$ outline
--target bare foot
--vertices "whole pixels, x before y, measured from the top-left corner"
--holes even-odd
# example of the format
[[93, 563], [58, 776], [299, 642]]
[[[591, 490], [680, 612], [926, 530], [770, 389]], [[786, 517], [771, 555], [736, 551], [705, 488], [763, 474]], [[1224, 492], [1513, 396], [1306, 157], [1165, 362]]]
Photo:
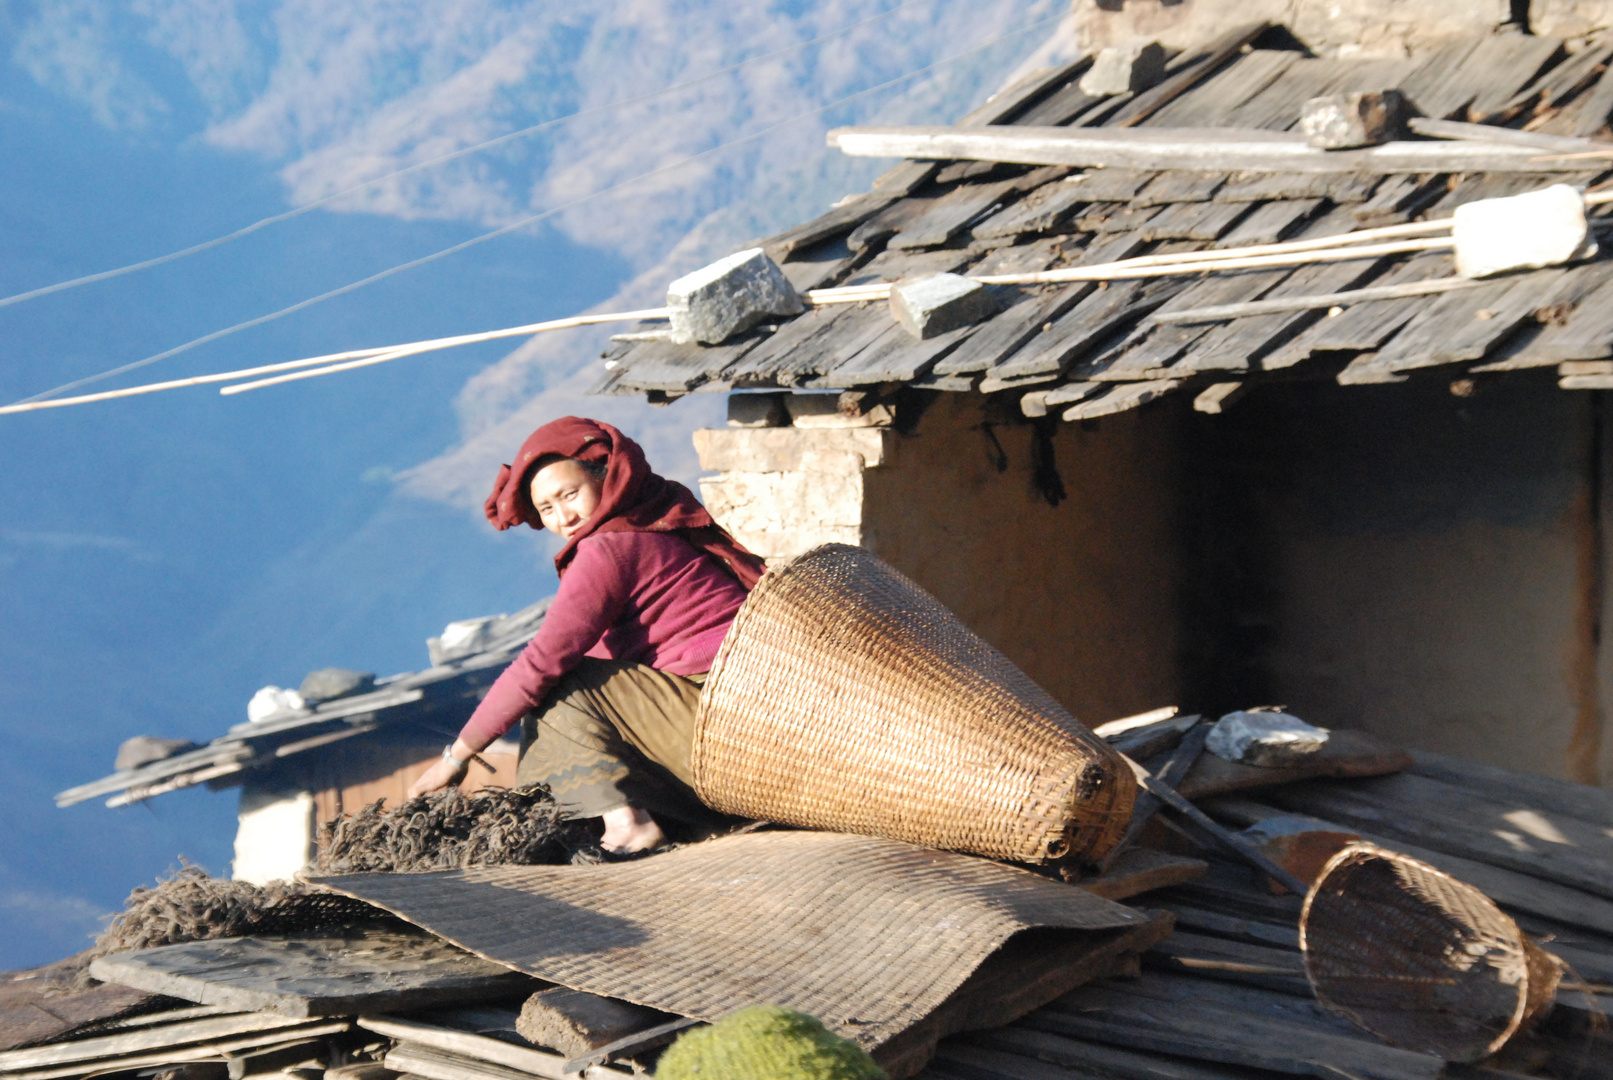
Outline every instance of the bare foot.
[[605, 828], [599, 844], [606, 850], [621, 854], [627, 854], [651, 849], [660, 845], [664, 839], [662, 831], [651, 815], [641, 808], [628, 806], [606, 813], [602, 818]]

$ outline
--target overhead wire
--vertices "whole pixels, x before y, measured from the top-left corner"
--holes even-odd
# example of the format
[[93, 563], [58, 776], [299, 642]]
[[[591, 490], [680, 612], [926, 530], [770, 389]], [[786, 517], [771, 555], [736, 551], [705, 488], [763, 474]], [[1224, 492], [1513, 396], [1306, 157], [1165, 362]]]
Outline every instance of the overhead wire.
[[703, 84], [754, 64], [764, 62], [838, 38], [904, 9], [930, 0], [903, 0], [880, 13], [809, 40], [740, 61], [707, 74], [640, 95], [587, 108], [416, 163], [358, 183], [292, 209], [259, 220], [225, 234], [175, 251], [109, 270], [89, 274], [0, 298], [0, 308], [163, 265], [225, 244], [275, 224], [300, 216], [348, 196], [397, 178], [463, 158], [586, 117], [639, 104]]
[[[199, 346], [266, 323], [367, 286], [401, 272], [424, 265], [526, 227], [590, 201], [685, 166], [722, 151], [764, 137], [791, 124], [830, 111], [1064, 18], [1062, 11], [1003, 34], [915, 70], [699, 152], [432, 253], [392, 267], [274, 311], [210, 333], [148, 357], [0, 406], [0, 415], [100, 401], [215, 381], [210, 375], [68, 398], [52, 398], [54, 394], [140, 368]], [[395, 350], [395, 346], [330, 355], [324, 361], [364, 355], [374, 356]], [[287, 366], [301, 366], [315, 361], [292, 361]]]

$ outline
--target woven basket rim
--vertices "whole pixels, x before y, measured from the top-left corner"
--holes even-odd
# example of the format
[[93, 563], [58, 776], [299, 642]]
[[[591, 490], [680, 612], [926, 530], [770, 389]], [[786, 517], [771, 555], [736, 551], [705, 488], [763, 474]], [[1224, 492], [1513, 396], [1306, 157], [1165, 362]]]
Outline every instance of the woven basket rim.
[[[1302, 907], [1299, 928], [1300, 947], [1308, 981], [1317, 1000], [1336, 1012], [1350, 1012], [1333, 1004], [1318, 986], [1317, 974], [1313, 969], [1309, 944], [1309, 926], [1313, 905], [1328, 878], [1338, 870], [1376, 860], [1413, 867], [1419, 872], [1443, 879], [1469, 893], [1513, 931], [1522, 953], [1541, 952], [1512, 918], [1503, 911], [1495, 901], [1480, 889], [1422, 860], [1367, 841], [1357, 841], [1340, 850], [1325, 864], [1306, 896]], [[1485, 1054], [1494, 1054], [1517, 1033], [1528, 1019], [1532, 988], [1529, 967], [1525, 964], [1519, 981], [1513, 1011], [1507, 1026], [1485, 1046]]]

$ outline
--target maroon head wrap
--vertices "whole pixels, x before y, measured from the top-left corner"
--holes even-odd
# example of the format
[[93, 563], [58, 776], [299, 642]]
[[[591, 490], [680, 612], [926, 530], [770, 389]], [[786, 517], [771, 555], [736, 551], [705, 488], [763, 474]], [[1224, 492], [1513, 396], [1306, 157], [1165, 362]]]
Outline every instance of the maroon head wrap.
[[557, 571], [563, 573], [581, 540], [593, 534], [609, 532], [676, 532], [691, 544], [716, 559], [748, 589], [760, 579], [766, 565], [719, 526], [685, 486], [652, 472], [640, 445], [607, 423], [567, 416], [538, 428], [522, 444], [514, 465], [503, 465], [483, 509], [489, 521], [500, 531], [524, 523], [537, 530], [543, 527], [531, 500], [529, 485], [539, 459], [553, 454], [586, 462], [607, 463], [598, 508], [555, 558]]

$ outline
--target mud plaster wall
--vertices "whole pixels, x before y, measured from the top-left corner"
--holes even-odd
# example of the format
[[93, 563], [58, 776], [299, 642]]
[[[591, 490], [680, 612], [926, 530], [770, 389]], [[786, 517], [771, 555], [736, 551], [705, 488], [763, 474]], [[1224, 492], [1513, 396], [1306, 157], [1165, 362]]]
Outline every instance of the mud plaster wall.
[[979, 428], [984, 418], [977, 395], [939, 394], [910, 436], [898, 436], [888, 463], [863, 473], [863, 544], [921, 583], [1085, 722], [1094, 723], [1179, 701], [1176, 596], [1181, 559], [1175, 545], [1172, 414], [1147, 410], [1103, 419], [1095, 430], [1058, 424], [1052, 446], [1069, 497], [1054, 509], [1032, 484], [1032, 427], [1022, 422], [991, 427], [1007, 463], [999, 473], [997, 449]]
[[1451, 397], [1443, 382], [1376, 388], [1312, 385], [1272, 388], [1250, 396], [1224, 417], [1190, 421], [1187, 488], [1208, 528], [1195, 544], [1199, 627], [1219, 623], [1220, 641], [1201, 651], [1197, 682], [1230, 694], [1261, 695], [1319, 723], [1362, 727], [1405, 743], [1547, 775], [1603, 781], [1599, 673], [1613, 666], [1597, 654], [1601, 552], [1593, 519], [1602, 469], [1594, 464], [1593, 394], [1560, 392], [1549, 379], [1520, 379], [1469, 399]]

